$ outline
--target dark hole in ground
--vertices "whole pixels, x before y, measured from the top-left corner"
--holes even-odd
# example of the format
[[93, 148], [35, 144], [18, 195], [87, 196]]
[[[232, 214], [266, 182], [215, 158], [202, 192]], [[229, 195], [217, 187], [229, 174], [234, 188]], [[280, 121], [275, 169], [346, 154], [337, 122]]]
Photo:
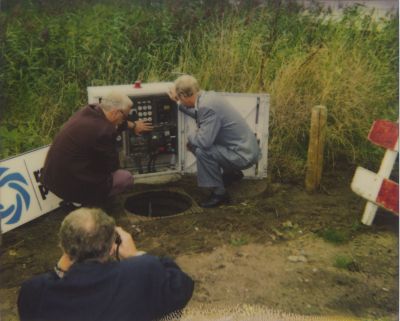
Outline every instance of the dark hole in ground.
[[129, 213], [149, 217], [163, 217], [177, 214], [187, 211], [192, 205], [192, 200], [187, 196], [176, 192], [166, 191], [149, 191], [151, 192], [146, 192], [129, 197], [125, 202], [124, 207]]

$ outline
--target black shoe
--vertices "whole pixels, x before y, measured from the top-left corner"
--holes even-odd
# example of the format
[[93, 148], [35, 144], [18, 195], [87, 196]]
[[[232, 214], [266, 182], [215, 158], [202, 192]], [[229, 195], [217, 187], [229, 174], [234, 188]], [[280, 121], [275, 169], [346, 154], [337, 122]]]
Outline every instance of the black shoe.
[[223, 182], [225, 187], [229, 186], [233, 183], [241, 180], [243, 177], [244, 176], [242, 171], [238, 170], [232, 170], [234, 171], [223, 172], [222, 176]]
[[201, 207], [208, 208], [216, 207], [220, 205], [229, 203], [230, 201], [230, 199], [228, 193], [222, 194], [224, 195], [219, 195], [212, 193], [208, 199], [200, 204]]

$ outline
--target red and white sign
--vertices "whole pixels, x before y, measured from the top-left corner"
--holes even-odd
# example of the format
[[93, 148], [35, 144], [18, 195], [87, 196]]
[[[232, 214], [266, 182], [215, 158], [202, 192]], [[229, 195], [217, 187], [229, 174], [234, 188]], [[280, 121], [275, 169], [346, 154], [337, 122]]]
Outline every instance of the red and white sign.
[[352, 190], [357, 194], [368, 200], [362, 218], [362, 223], [368, 225], [372, 225], [378, 205], [398, 215], [399, 213], [399, 187], [398, 183], [388, 179], [390, 177], [393, 167], [398, 155], [398, 140], [399, 130], [398, 123], [385, 120], [376, 120], [373, 124], [369, 133], [368, 138], [371, 142], [386, 149], [386, 151], [378, 173], [372, 172], [361, 167], [357, 167], [351, 186]]
[[361, 167], [358, 167], [355, 173], [351, 186], [352, 190], [357, 194], [361, 196], [367, 200], [376, 204], [398, 215], [399, 213], [399, 185], [393, 181], [385, 178], [381, 177], [377, 174]]
[[398, 124], [390, 121], [384, 120], [376, 120], [373, 124], [369, 133], [368, 138], [371, 142], [377, 145], [390, 150], [398, 151], [398, 139], [399, 129]]

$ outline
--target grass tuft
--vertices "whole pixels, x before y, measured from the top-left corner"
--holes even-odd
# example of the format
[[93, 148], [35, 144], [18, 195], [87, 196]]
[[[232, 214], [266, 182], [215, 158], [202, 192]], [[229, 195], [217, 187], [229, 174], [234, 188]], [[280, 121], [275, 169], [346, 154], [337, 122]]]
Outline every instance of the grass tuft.
[[334, 266], [337, 268], [344, 269], [348, 270], [352, 272], [357, 272], [360, 270], [358, 265], [353, 258], [345, 255], [338, 255], [335, 259]]
[[326, 228], [318, 233], [318, 235], [324, 239], [326, 241], [335, 244], [342, 244], [348, 242], [350, 238], [350, 235], [346, 232], [344, 231], [331, 228]]

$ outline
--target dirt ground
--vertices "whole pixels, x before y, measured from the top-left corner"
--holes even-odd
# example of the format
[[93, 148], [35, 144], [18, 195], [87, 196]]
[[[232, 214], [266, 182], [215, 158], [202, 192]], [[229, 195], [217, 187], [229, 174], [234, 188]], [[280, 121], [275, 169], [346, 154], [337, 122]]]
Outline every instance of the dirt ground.
[[[272, 182], [268, 179], [259, 181], [245, 180], [229, 189], [233, 204], [216, 209], [200, 210], [195, 204], [191, 213], [159, 219], [140, 219], [135, 215], [128, 215], [123, 210], [124, 201], [130, 194], [120, 197], [110, 210], [118, 223], [132, 233], [139, 249], [155, 255], [166, 255], [174, 258], [195, 280], [195, 292], [189, 307], [226, 307], [245, 304], [307, 316], [337, 316], [339, 320], [353, 319], [362, 320], [398, 320], [399, 294], [398, 217], [383, 211], [379, 211], [373, 225], [369, 227], [362, 225], [360, 221], [365, 202], [350, 190], [352, 172], [324, 174], [321, 190], [313, 194], [306, 193], [300, 183], [287, 184]], [[1, 252], [0, 275], [0, 312], [2, 321], [18, 320], [15, 303], [19, 287], [22, 281], [32, 276], [52, 269], [60, 254], [57, 244], [57, 229], [66, 212], [59, 209], [4, 235]], [[176, 182], [155, 186], [138, 184], [133, 192], [165, 189], [181, 191], [190, 195], [196, 203], [206, 196], [205, 192], [197, 188], [194, 177], [186, 176]]]

